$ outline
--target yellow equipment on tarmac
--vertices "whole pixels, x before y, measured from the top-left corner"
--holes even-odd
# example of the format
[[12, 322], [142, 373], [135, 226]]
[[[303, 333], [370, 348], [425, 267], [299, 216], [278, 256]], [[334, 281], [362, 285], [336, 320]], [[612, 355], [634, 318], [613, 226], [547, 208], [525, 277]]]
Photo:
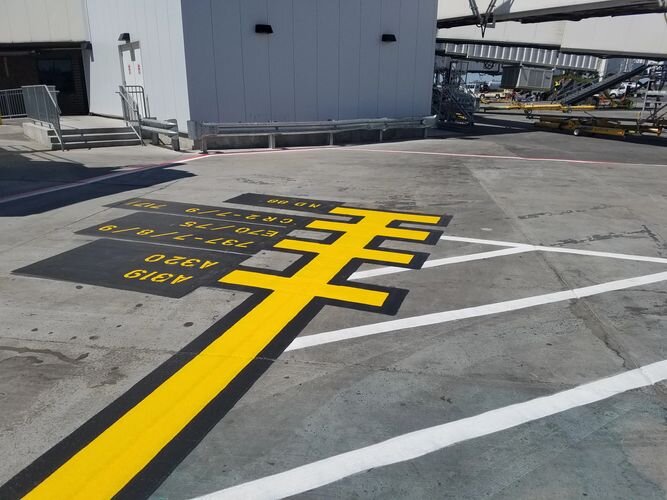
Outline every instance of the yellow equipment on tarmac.
[[652, 124], [643, 124], [638, 121], [633, 123], [625, 123], [621, 120], [595, 117], [575, 117], [563, 118], [555, 116], [548, 116], [542, 115], [534, 125], [543, 128], [559, 130], [570, 131], [576, 136], [585, 134], [594, 135], [606, 135], [620, 137], [624, 137], [630, 135], [655, 134], [657, 137], [661, 135], [667, 122], [659, 122]]
[[595, 105], [578, 105], [570, 106], [559, 103], [534, 103], [512, 102], [505, 105], [487, 106], [482, 110], [487, 111], [522, 110], [528, 114], [534, 111], [560, 111], [564, 112], [577, 111], [589, 111], [597, 109]]

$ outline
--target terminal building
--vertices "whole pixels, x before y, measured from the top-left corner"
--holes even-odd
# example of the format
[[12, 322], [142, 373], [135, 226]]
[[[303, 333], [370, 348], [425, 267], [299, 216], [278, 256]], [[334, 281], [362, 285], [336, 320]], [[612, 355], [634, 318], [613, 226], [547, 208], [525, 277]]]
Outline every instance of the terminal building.
[[216, 122], [320, 121], [365, 118], [425, 116], [430, 113], [438, 0], [119, 0], [0, 0], [0, 90], [34, 84], [56, 85], [62, 114], [122, 115], [121, 101], [116, 93], [119, 85], [142, 85], [150, 115], [163, 119], [177, 119], [180, 131], [187, 131], [187, 121]]
[[0, 91], [28, 85], [54, 85], [61, 114], [121, 117], [125, 114], [118, 87], [133, 88], [143, 117], [177, 121], [179, 131], [186, 134], [189, 122], [227, 124], [281, 122], [322, 122], [356, 119], [423, 117], [432, 114], [435, 54], [488, 67], [509, 64], [604, 73], [607, 57], [667, 58], [667, 33], [662, 0], [602, 1], [580, 0], [525, 0], [519, 1], [459, 0], [0, 0]]

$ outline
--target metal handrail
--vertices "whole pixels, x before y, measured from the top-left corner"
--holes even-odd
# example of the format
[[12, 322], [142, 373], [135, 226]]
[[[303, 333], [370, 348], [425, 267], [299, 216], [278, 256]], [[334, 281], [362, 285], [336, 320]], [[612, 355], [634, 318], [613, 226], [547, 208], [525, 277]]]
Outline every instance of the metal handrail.
[[124, 86], [120, 85], [117, 93], [121, 99], [121, 104], [123, 111], [123, 117], [127, 125], [130, 126], [139, 139], [142, 145], [145, 145], [143, 139], [141, 129], [141, 115], [136, 102], [127, 93]]
[[432, 128], [435, 124], [436, 116], [426, 116], [428, 117], [391, 119], [390, 118], [338, 120], [310, 122], [271, 122], [249, 123], [234, 123], [188, 122], [190, 137], [196, 140], [201, 139], [203, 152], [207, 152], [207, 139], [211, 137], [228, 135], [245, 136], [257, 135], [269, 137], [270, 147], [275, 147], [275, 137], [280, 135], [325, 133], [329, 133], [329, 143], [333, 145], [333, 134], [352, 131], [375, 130], [380, 131], [380, 140], [382, 140], [382, 131], [399, 128]]
[[64, 150], [64, 144], [60, 124], [60, 118], [61, 112], [56, 97], [58, 92], [54, 86], [41, 85], [21, 86], [26, 112], [26, 116], [33, 120], [48, 124], [53, 129], [60, 144], [61, 150]]
[[26, 113], [22, 90], [21, 88], [15, 88], [13, 89], [8, 89], [0, 90], [0, 118], [12, 118], [25, 117]]
[[57, 112], [56, 118], [53, 122], [54, 128], [55, 133], [58, 138], [62, 151], [64, 151], [64, 146], [63, 137], [60, 125], [60, 119], [61, 111], [54, 95], [57, 95], [57, 91], [53, 90], [53, 91], [47, 88], [47, 93], [50, 99], [51, 103], [53, 107]]
[[136, 102], [141, 115], [145, 118], [150, 116], [149, 103], [145, 93], [144, 87], [141, 85], [123, 85], [126, 95]]

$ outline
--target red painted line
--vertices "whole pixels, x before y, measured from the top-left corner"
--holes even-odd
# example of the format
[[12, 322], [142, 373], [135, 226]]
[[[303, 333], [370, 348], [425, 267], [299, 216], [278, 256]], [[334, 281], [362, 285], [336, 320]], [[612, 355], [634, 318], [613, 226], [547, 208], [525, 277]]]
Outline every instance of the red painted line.
[[238, 152], [218, 152], [206, 154], [200, 154], [190, 157], [153, 165], [136, 165], [120, 167], [119, 171], [83, 180], [51, 187], [34, 190], [2, 198], [0, 198], [0, 204], [15, 201], [40, 195], [59, 191], [90, 184], [138, 172], [165, 167], [171, 165], [175, 165], [201, 159], [223, 156], [235, 156], [257, 154], [265, 154], [316, 150], [328, 148], [324, 147], [289, 148], [270, 150], [254, 150]]
[[342, 146], [318, 146], [314, 147], [308, 146], [302, 147], [295, 147], [272, 149], [255, 149], [236, 152], [217, 151], [213, 153], [209, 153], [208, 156], [228, 156], [247, 155], [260, 154], [283, 153], [292, 152], [315, 151], [330, 149], [340, 149]]
[[150, 170], [206, 158], [260, 154], [269, 154], [291, 152], [314, 151], [327, 149], [397, 154], [413, 154], [490, 159], [500, 159], [526, 161], [541, 161], [583, 164], [642, 166], [667, 167], [667, 165], [661, 164], [629, 163], [606, 161], [565, 159], [561, 158], [536, 158], [516, 156], [492, 155], [457, 153], [380, 149], [352, 147], [321, 146], [317, 147], [288, 148], [265, 150], [254, 150], [238, 152], [218, 152], [206, 154], [200, 154], [190, 157], [153, 165], [125, 166], [116, 172], [66, 184], [39, 189], [6, 197], [0, 199], [0, 204], [50, 193], [90, 184], [142, 171]]
[[632, 166], [644, 166], [667, 167], [667, 165], [663, 164], [630, 163], [607, 161], [585, 160], [578, 160], [559, 158], [539, 158], [515, 156], [490, 155], [457, 153], [435, 152], [416, 151], [404, 150], [376, 149], [352, 147], [350, 148], [340, 148], [358, 151], [389, 153], [406, 154], [416, 154], [441, 156], [460, 157], [491, 159], [502, 159], [526, 161], [540, 161], [559, 162], [583, 164], [625, 165]]

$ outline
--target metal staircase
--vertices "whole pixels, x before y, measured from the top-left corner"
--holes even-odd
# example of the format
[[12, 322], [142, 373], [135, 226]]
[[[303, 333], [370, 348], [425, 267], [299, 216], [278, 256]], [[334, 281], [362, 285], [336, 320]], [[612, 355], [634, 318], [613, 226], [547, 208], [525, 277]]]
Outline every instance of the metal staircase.
[[592, 96], [616, 85], [634, 76], [641, 74], [648, 68], [649, 64], [644, 64], [634, 69], [627, 72], [614, 74], [597, 83], [591, 84], [564, 97], [560, 102], [564, 105], [573, 105], [579, 103]]
[[551, 101], [561, 101], [565, 98], [574, 94], [582, 90], [586, 87], [592, 83], [590, 82], [579, 82], [573, 79], [568, 79], [556, 90], [554, 90], [551, 94], [546, 100]]
[[477, 99], [471, 95], [462, 90], [457, 85], [440, 85], [433, 88], [432, 113], [438, 116], [438, 124], [452, 123], [470, 125], [474, 123], [474, 114], [477, 109]]
[[667, 88], [667, 64], [663, 63], [650, 68], [648, 75], [649, 79], [637, 93], [637, 96], [642, 99], [641, 109], [643, 114], [644, 111], [648, 111], [648, 116], [641, 121], [663, 127], [667, 127]]
[[465, 90], [465, 78], [468, 68], [468, 61], [451, 60], [447, 67], [436, 68], [432, 96], [432, 114], [437, 115], [437, 125], [456, 124], [472, 125], [474, 121], [474, 113], [478, 110], [479, 100]]

